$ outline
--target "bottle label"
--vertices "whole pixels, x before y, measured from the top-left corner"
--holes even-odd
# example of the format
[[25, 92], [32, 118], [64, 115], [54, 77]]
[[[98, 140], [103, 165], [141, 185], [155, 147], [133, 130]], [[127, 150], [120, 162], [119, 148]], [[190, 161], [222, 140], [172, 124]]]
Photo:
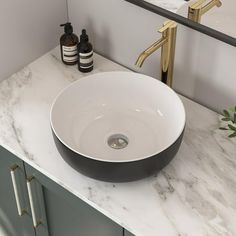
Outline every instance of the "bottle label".
[[69, 63], [77, 62], [78, 58], [77, 49], [77, 45], [73, 46], [62, 46], [63, 61], [64, 60], [66, 62], [71, 62]]
[[80, 68], [86, 69], [92, 67], [93, 65], [93, 51], [92, 51], [88, 53], [79, 53], [79, 60]]

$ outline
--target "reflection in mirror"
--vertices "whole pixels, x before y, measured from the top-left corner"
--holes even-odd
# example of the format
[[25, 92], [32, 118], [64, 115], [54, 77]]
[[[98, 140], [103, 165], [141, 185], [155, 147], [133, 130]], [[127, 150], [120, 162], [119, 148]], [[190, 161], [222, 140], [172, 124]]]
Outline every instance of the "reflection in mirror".
[[[224, 0], [217, 6], [219, 7], [214, 7], [207, 12], [206, 14], [203, 14], [199, 23], [214, 29], [230, 36], [236, 38], [236, 29], [235, 25], [236, 21], [236, 1], [234, 0]], [[185, 5], [184, 5], [176, 12], [184, 17], [189, 14], [188, 13], [188, 7], [189, 5], [190, 6], [197, 1], [193, 0], [189, 2], [188, 6]], [[203, 2], [201, 8], [205, 6]]]
[[188, 19], [189, 19], [198, 23], [202, 22], [201, 21], [202, 16], [212, 9], [214, 7], [221, 7], [222, 5], [221, 1], [219, 0], [212, 0], [208, 3], [206, 5], [202, 5], [205, 3], [205, 0], [198, 0], [189, 5], [188, 10]]
[[187, 19], [189, 15], [189, 10], [191, 6], [197, 9], [199, 17], [199, 20], [191, 19], [197, 22], [197, 21], [201, 24], [211, 28], [218, 31], [231, 37], [236, 38], [236, 26], [235, 28], [236, 20], [236, 0], [192, 0], [188, 1], [182, 0], [142, 0], [152, 4], [159, 7], [176, 14], [184, 17]]
[[142, 0], [146, 2], [147, 2], [164, 9], [170, 11], [174, 13], [177, 13], [178, 10], [185, 5], [186, 5], [186, 2], [190, 0]]

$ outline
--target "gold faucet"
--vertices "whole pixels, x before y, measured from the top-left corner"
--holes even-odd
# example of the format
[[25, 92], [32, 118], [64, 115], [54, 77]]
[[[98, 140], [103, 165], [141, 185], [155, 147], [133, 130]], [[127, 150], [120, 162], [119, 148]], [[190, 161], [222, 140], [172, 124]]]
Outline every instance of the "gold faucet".
[[140, 67], [143, 65], [145, 59], [158, 49], [161, 47], [162, 48], [161, 53], [161, 81], [168, 85], [168, 86], [172, 87], [173, 75], [174, 61], [175, 51], [176, 37], [177, 27], [177, 23], [173, 21], [166, 21], [163, 25], [163, 27], [158, 32], [162, 33], [162, 37], [157, 41], [140, 54], [135, 64]]
[[200, 23], [202, 15], [209, 11], [209, 10], [215, 6], [220, 7], [222, 4], [220, 0], [211, 0], [209, 3], [204, 6], [202, 5], [207, 1], [205, 0], [198, 0], [189, 6], [188, 11], [188, 19], [189, 19], [196, 22]]

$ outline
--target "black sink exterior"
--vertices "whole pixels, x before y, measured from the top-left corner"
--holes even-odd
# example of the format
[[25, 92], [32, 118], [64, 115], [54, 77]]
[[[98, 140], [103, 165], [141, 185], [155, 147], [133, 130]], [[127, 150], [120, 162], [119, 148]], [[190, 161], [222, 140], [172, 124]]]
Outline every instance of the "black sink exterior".
[[174, 157], [178, 151], [182, 141], [184, 130], [178, 138], [171, 146], [160, 153], [141, 160], [128, 162], [109, 162], [94, 160], [76, 153], [63, 144], [57, 137], [53, 131], [54, 140], [58, 150], [64, 160], [72, 167], [77, 170], [81, 173], [92, 178], [104, 181], [113, 182], [127, 182], [141, 179], [156, 173], [168, 164]]

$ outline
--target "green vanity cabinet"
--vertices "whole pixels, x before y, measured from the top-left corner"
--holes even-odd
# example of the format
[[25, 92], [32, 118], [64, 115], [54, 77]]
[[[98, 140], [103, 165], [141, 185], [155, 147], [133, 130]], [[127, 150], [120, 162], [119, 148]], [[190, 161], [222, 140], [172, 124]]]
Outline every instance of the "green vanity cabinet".
[[136, 236], [134, 235], [129, 232], [125, 230], [124, 231], [124, 236]]
[[0, 236], [66, 236], [133, 236], [120, 226], [104, 215], [47, 177], [0, 146]]
[[[41, 186], [44, 197], [48, 228], [49, 236], [66, 236], [64, 235], [73, 236], [123, 236], [123, 228], [78, 198], [48, 178], [38, 171], [34, 169], [29, 165], [25, 164], [26, 173], [28, 179], [31, 179], [32, 185], [32, 191], [33, 193], [35, 188], [39, 188]], [[36, 228], [37, 236], [44, 236], [43, 231], [41, 233], [40, 230], [45, 223], [43, 219], [41, 226], [40, 223]], [[35, 202], [38, 200], [36, 198]], [[38, 222], [40, 219], [38, 217]]]
[[30, 211], [29, 201], [27, 193], [27, 189], [25, 179], [25, 175], [23, 162], [5, 149], [0, 146], [0, 236], [34, 236], [35, 234]]

